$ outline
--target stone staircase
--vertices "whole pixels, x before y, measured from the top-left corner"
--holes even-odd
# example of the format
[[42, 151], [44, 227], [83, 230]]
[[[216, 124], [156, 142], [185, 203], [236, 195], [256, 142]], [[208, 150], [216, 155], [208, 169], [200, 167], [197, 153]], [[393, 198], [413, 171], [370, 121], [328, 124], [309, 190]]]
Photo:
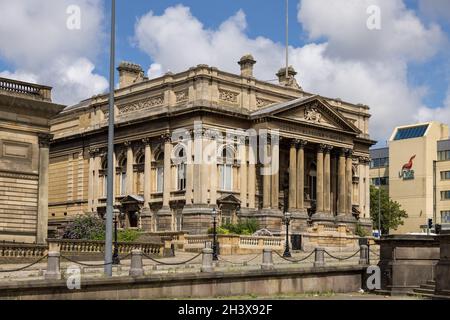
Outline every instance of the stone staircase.
[[423, 284], [418, 288], [414, 289], [412, 293], [409, 294], [412, 295], [419, 295], [423, 297], [427, 297], [431, 298], [434, 296], [435, 292], [436, 284], [434, 280], [429, 280], [424, 284]]

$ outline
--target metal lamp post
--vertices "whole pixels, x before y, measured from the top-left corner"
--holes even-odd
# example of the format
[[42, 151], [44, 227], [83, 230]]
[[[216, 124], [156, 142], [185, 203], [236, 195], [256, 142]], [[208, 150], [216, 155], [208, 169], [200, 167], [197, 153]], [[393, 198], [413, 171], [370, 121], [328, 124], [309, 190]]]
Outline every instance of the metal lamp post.
[[289, 244], [289, 227], [291, 218], [291, 214], [289, 212], [285, 212], [284, 217], [284, 219], [286, 227], [286, 237], [285, 250], [283, 254], [283, 257], [291, 257], [290, 249]]
[[118, 248], [118, 218], [120, 218], [116, 215], [115, 214], [114, 221], [114, 250], [112, 259], [113, 265], [120, 265], [119, 251]]
[[217, 220], [216, 222], [217, 216], [217, 212], [216, 208], [213, 208], [212, 212], [213, 222], [213, 243], [212, 247], [213, 251], [213, 260], [216, 261], [218, 260], [217, 247], [217, 232], [216, 228]]

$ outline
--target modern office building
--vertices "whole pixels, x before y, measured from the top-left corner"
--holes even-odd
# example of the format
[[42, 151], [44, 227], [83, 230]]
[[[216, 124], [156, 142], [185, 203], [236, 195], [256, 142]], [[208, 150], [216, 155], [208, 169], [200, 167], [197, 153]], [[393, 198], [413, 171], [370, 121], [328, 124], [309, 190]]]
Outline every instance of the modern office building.
[[370, 180], [372, 185], [388, 189], [390, 197], [401, 205], [408, 215], [404, 225], [397, 230], [392, 230], [392, 233], [399, 233], [422, 232], [421, 226], [426, 225], [429, 218], [435, 223], [450, 223], [450, 150], [449, 129], [447, 125], [436, 122], [425, 123], [403, 126], [395, 128], [388, 143], [388, 147], [371, 150]]

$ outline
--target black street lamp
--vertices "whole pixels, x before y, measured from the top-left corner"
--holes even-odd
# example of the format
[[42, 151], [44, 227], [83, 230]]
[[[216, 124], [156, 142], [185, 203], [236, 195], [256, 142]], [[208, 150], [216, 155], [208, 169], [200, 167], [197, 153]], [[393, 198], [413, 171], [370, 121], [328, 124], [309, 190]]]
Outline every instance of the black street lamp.
[[218, 260], [217, 247], [217, 232], [216, 228], [217, 220], [216, 222], [217, 216], [217, 212], [216, 208], [213, 208], [212, 212], [213, 222], [213, 243], [212, 247], [213, 251], [213, 261], [217, 261]]
[[115, 265], [120, 265], [119, 251], [118, 248], [118, 217], [119, 216], [115, 215], [114, 220], [114, 248], [112, 260], [112, 264]]
[[285, 212], [284, 216], [284, 220], [286, 227], [286, 237], [285, 250], [283, 254], [283, 257], [291, 257], [290, 249], [289, 244], [289, 227], [291, 218], [291, 214], [289, 212]]

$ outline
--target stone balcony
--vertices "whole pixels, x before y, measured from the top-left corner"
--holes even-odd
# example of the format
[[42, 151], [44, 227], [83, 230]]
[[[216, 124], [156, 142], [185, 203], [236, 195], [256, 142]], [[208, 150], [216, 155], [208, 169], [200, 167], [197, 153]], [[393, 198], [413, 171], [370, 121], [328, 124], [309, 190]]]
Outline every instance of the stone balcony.
[[3, 94], [38, 100], [44, 101], [51, 102], [51, 92], [52, 88], [47, 86], [39, 85], [21, 81], [4, 78], [0, 78], [0, 94]]

